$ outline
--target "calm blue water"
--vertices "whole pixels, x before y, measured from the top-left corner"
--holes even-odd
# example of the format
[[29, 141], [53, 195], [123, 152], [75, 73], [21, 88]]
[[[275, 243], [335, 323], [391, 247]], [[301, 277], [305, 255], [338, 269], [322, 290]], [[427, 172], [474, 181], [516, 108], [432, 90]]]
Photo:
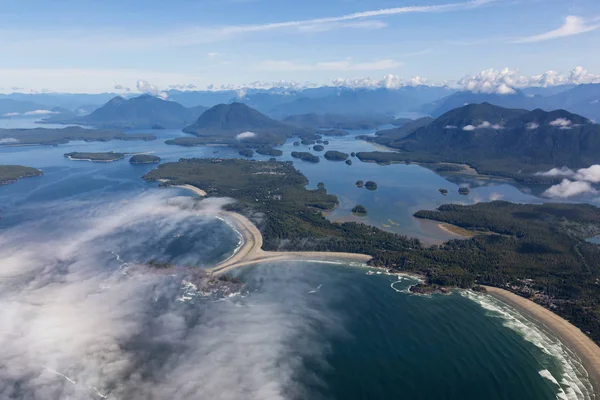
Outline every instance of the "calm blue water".
[[[308, 262], [261, 265], [237, 272], [248, 283], [243, 295], [223, 301], [182, 303], [175, 300], [185, 282], [175, 275], [139, 273], [134, 264], [157, 260], [192, 267], [208, 267], [229, 256], [238, 244], [239, 236], [223, 222], [210, 216], [220, 203], [203, 200], [200, 208], [186, 191], [160, 188], [140, 179], [153, 165], [130, 165], [126, 160], [110, 163], [77, 162], [65, 159], [62, 154], [72, 151], [154, 152], [166, 162], [185, 157], [233, 157], [238, 153], [225, 147], [185, 148], [165, 145], [163, 140], [181, 135], [176, 131], [156, 131], [160, 139], [153, 142], [72, 143], [55, 147], [13, 147], [0, 149], [0, 164], [25, 164], [42, 169], [45, 175], [0, 187], [0, 259], [0, 321], [10, 321], [11, 330], [0, 330], [0, 355], [16, 366], [0, 386], [0, 398], [10, 393], [15, 398], [99, 398], [99, 393], [122, 399], [202, 398], [387, 399], [391, 398], [502, 399], [586, 398], [587, 385], [579, 376], [580, 366], [560, 343], [509, 308], [487, 297], [456, 293], [449, 296], [416, 297], [405, 292], [414, 280], [383, 275], [366, 275], [366, 269]], [[412, 212], [452, 201], [467, 203], [494, 198], [536, 202], [540, 200], [509, 185], [490, 182], [473, 189], [470, 196], [458, 196], [458, 186], [419, 166], [333, 163], [322, 159], [321, 164], [294, 163], [309, 178], [311, 187], [322, 181], [340, 200], [340, 207], [328, 216], [335, 220], [351, 219], [349, 209], [359, 202], [369, 208], [368, 222], [401, 233], [432, 240], [445, 240], [444, 233], [411, 218]], [[372, 145], [348, 137], [331, 139], [328, 148], [347, 152], [373, 149]], [[379, 190], [372, 192], [353, 186], [357, 179], [377, 181]], [[286, 160], [294, 147], [291, 141], [283, 147]], [[446, 198], [437, 193], [439, 186], [451, 190]], [[582, 396], [567, 396], [578, 389]]]

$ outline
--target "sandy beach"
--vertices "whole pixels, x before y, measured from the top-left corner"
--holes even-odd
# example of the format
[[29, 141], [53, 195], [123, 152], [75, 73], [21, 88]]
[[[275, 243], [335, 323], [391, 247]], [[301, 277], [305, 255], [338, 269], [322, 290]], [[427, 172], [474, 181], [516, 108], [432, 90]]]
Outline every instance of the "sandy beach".
[[[263, 240], [262, 234], [252, 222], [243, 215], [231, 212], [223, 211], [218, 215], [232, 225], [242, 236], [243, 242], [239, 249], [229, 258], [209, 270], [212, 274], [219, 275], [240, 267], [264, 262], [279, 261], [305, 261], [309, 260], [326, 261], [344, 261], [366, 263], [373, 257], [363, 254], [326, 252], [271, 252], [262, 250]], [[599, 391], [600, 375], [600, 348], [578, 328], [549, 310], [531, 301], [505, 290], [493, 287], [486, 287], [489, 294], [508, 304], [546, 327], [551, 331], [581, 359], [592, 380], [594, 387]], [[191, 185], [181, 185], [180, 187], [190, 190], [202, 197], [206, 196], [206, 192]], [[440, 224], [440, 228], [444, 229], [444, 224]]]
[[488, 293], [518, 310], [520, 312], [532, 318], [536, 321], [545, 326], [551, 331], [580, 358], [583, 364], [590, 376], [596, 392], [600, 392], [600, 347], [594, 343], [591, 339], [578, 328], [573, 325], [566, 320], [547, 309], [533, 302], [522, 297], [500, 288], [486, 286]]
[[[275, 261], [292, 261], [296, 260], [301, 261], [311, 260], [324, 261], [351, 261], [365, 263], [369, 261], [372, 257], [368, 255], [352, 253], [328, 252], [274, 252], [262, 250], [263, 240], [262, 235], [258, 228], [246, 217], [237, 213], [222, 211], [218, 216], [231, 224], [239, 232], [242, 237], [243, 242], [239, 249], [229, 258], [209, 270], [213, 274], [219, 275], [240, 267], [264, 262]], [[202, 197], [206, 197], [206, 191], [191, 185], [177, 185], [176, 187], [187, 189]]]

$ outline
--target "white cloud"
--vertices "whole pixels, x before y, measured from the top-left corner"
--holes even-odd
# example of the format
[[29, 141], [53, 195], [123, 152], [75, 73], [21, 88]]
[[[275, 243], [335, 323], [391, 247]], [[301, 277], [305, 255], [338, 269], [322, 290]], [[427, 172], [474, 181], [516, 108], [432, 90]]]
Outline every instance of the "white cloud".
[[556, 29], [540, 34], [528, 37], [521, 38], [514, 41], [516, 43], [530, 43], [544, 41], [559, 38], [577, 35], [597, 30], [600, 26], [597, 18], [595, 19], [587, 20], [583, 18], [575, 16], [567, 16], [563, 25]]
[[19, 140], [14, 138], [1, 138], [0, 141], [0, 145], [13, 144], [19, 143]]
[[21, 115], [20, 113], [16, 112], [11, 112], [3, 114], [3, 117], [15, 117]]
[[447, 125], [443, 128], [446, 129], [457, 129], [458, 127], [454, 125]]
[[256, 133], [248, 131], [244, 132], [243, 132], [237, 135], [236, 138], [238, 140], [242, 140], [252, 138], [257, 136]]
[[128, 87], [126, 87], [120, 84], [115, 84], [114, 87], [115, 90], [119, 91], [123, 91], [127, 93], [128, 93], [132, 90]]
[[183, 91], [194, 91], [198, 90], [198, 87], [196, 85], [192, 84], [178, 84], [174, 85], [169, 85], [169, 89], [171, 89]]
[[571, 129], [572, 123], [573, 122], [569, 120], [564, 118], [559, 118], [555, 120], [551, 122], [550, 121], [550, 125], [555, 127], [559, 127], [559, 129]]
[[593, 188], [589, 182], [579, 181], [571, 181], [565, 178], [561, 183], [553, 186], [546, 190], [543, 194], [543, 196], [553, 198], [567, 198], [581, 195], [585, 194], [596, 193], [597, 191]]
[[389, 59], [363, 63], [353, 63], [347, 60], [343, 61], [319, 62], [312, 64], [302, 64], [284, 60], [280, 61], [268, 60], [261, 63], [260, 68], [264, 70], [279, 71], [373, 71], [397, 68], [403, 65], [403, 63]]
[[49, 110], [33, 110], [35, 111], [30, 111], [23, 113], [24, 116], [28, 116], [45, 115], [58, 114], [58, 112], [56, 112]]
[[539, 124], [535, 122], [530, 122], [526, 125], [526, 129], [529, 130], [535, 130], [539, 128]]
[[119, 32], [95, 30], [92, 34], [84, 29], [62, 31], [55, 35], [36, 36], [30, 31], [18, 31], [6, 38], [0, 37], [0, 47], [23, 52], [29, 49], [33, 51], [43, 48], [51, 48], [56, 52], [60, 50], [67, 52], [83, 48], [93, 48], [96, 52], [104, 50], [128, 52], [132, 50], [136, 51], [179, 46], [191, 46], [204, 43], [211, 43], [234, 38], [247, 34], [276, 31], [309, 32], [317, 29], [324, 31], [339, 28], [379, 29], [384, 26], [382, 22], [364, 22], [368, 19], [398, 15], [453, 12], [478, 8], [498, 0], [472, 0], [460, 2], [441, 4], [398, 7], [367, 11], [329, 17], [258, 24], [232, 25], [226, 26], [201, 26], [169, 31], [160, 31], [153, 35], [145, 33], [132, 35], [125, 30]]
[[219, 57], [220, 57], [221, 54], [217, 52], [210, 52], [206, 54], [206, 57], [211, 60], [213, 60]]
[[500, 130], [505, 128], [501, 125], [499, 124], [493, 124], [488, 121], [483, 121], [479, 125], [473, 126], [475, 125], [467, 125], [462, 128], [465, 131], [473, 131], [479, 129], [489, 129]]
[[336, 22], [325, 24], [320, 23], [314, 24], [310, 24], [299, 26], [299, 31], [306, 32], [323, 32], [332, 30], [337, 29], [349, 28], [360, 29], [372, 29], [372, 30], [385, 28], [388, 26], [385, 22], [377, 20], [371, 20], [373, 21], [365, 20], [367, 21], [347, 22]]
[[539, 172], [535, 174], [541, 176], [554, 177], [564, 176], [567, 177], [572, 176], [576, 173], [575, 172], [567, 167], [563, 167], [559, 168], [552, 168], [551, 170], [544, 172]]
[[142, 93], [148, 94], [159, 97], [165, 99], [169, 96], [164, 92], [160, 90], [157, 86], [151, 84], [147, 81], [143, 80], [138, 80], [136, 86], [137, 90]]
[[600, 183], [600, 165], [592, 165], [591, 167], [579, 169], [574, 175], [575, 179], [595, 183]]
[[479, 93], [483, 93], [507, 95], [516, 93], [515, 87], [523, 86], [526, 80], [517, 70], [514, 70], [507, 68], [501, 70], [487, 69], [475, 75], [467, 75], [458, 81], [458, 86], [464, 90]]

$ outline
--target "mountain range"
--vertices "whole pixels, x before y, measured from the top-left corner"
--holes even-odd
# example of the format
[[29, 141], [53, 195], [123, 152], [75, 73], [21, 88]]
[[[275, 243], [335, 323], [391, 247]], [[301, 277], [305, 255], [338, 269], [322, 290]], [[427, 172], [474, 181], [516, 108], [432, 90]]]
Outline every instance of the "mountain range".
[[161, 99], [150, 95], [144, 95], [129, 99], [118, 96], [113, 98], [104, 105], [88, 115], [82, 116], [69, 116], [65, 118], [64, 114], [50, 117], [41, 122], [48, 123], [77, 124], [114, 129], [137, 129], [152, 128], [156, 129], [173, 128], [182, 128], [195, 120], [195, 119], [207, 109], [201, 106], [187, 108], [178, 103]]
[[573, 87], [562, 87], [562, 90], [532, 90], [541, 88], [532, 88], [521, 90], [517, 90], [512, 94], [498, 94], [476, 93], [465, 91], [454, 93], [449, 96], [434, 101], [420, 108], [423, 113], [437, 117], [453, 109], [469, 104], [476, 104], [487, 102], [501, 107], [526, 109], [531, 110], [538, 108], [548, 111], [559, 109], [563, 109], [600, 122], [600, 84], [583, 84]]
[[[556, 110], [549, 112], [540, 109], [530, 110], [505, 108], [486, 103], [468, 105], [451, 110], [427, 124], [416, 129], [404, 137], [391, 140], [382, 134], [373, 141], [398, 149], [399, 153], [392, 153], [396, 161], [445, 162], [466, 163], [485, 173], [516, 178], [520, 175], [528, 175], [555, 167], [581, 168], [600, 163], [600, 126], [581, 116], [564, 110]], [[366, 161], [378, 161], [376, 156], [363, 153], [360, 158]]]

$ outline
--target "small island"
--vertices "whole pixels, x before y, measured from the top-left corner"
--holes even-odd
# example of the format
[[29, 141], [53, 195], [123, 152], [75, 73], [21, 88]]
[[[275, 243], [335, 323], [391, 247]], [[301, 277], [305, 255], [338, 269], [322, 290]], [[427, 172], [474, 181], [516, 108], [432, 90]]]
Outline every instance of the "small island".
[[352, 165], [352, 161], [349, 159], [344, 162], [348, 165]]
[[320, 158], [308, 152], [292, 152], [291, 155], [294, 158], [300, 159], [303, 161], [314, 163], [318, 163], [320, 162]]
[[356, 205], [353, 209], [352, 207], [352, 213], [356, 215], [363, 216], [367, 214], [367, 210], [364, 206], [360, 205]]
[[254, 154], [254, 151], [250, 149], [246, 148], [239, 150], [239, 155], [250, 158], [252, 158]]
[[125, 157], [125, 153], [107, 152], [73, 152], [64, 154], [65, 157], [71, 160], [85, 161], [98, 162], [112, 162], [120, 160]]
[[461, 187], [458, 189], [458, 193], [461, 195], [466, 195], [470, 194], [470, 189], [467, 187]]
[[157, 156], [148, 154], [137, 154], [132, 156], [128, 161], [132, 164], [148, 164], [159, 163], [161, 160], [161, 158]]
[[324, 146], [319, 144], [314, 146], [313, 145], [313, 150], [315, 151], [320, 152], [324, 150]]
[[327, 160], [332, 161], [344, 161], [348, 158], [348, 154], [333, 150], [332, 150], [325, 152], [324, 156]]
[[372, 191], [377, 190], [378, 186], [376, 182], [372, 181], [367, 181], [364, 186], [365, 186], [365, 188]]
[[364, 182], [362, 180], [358, 180], [355, 184], [358, 188], [362, 188], [364, 186]]
[[446, 196], [448, 194], [448, 190], [444, 188], [441, 188], [437, 190], [443, 195]]
[[355, 152], [351, 152], [351, 157], [356, 157], [356, 153]]
[[316, 143], [315, 140], [306, 139], [302, 139], [300, 143], [303, 145], [307, 146], [314, 145]]
[[257, 150], [256, 148], [256, 153], [267, 156], [278, 157], [283, 155], [283, 153], [281, 150], [272, 148], [258, 148]]
[[302, 144], [298, 141], [297, 141], [292, 144], [295, 146], [299, 146]]
[[20, 179], [25, 178], [38, 176], [42, 176], [43, 172], [35, 168], [25, 166], [17, 165], [0, 165], [0, 185], [4, 185], [16, 182]]

